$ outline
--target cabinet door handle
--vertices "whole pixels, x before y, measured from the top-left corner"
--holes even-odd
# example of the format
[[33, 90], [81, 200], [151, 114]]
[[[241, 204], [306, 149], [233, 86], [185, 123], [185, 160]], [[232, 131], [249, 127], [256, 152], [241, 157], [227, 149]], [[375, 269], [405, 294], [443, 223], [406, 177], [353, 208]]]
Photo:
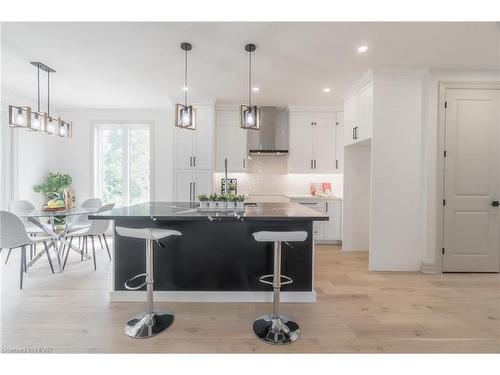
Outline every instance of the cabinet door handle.
[[193, 201], [197, 200], [196, 199], [196, 182], [193, 182]]
[[340, 169], [338, 167], [338, 160], [336, 160], [335, 163], [336, 166], [335, 167], [336, 169]]
[[245, 167], [246, 161], [246, 160], [244, 157], [242, 160], [243, 164], [243, 169], [245, 169], [246, 165]]
[[313, 161], [311, 158], [311, 169], [315, 169], [313, 167]]
[[192, 182], [190, 182], [189, 185], [190, 192], [189, 193], [189, 201], [191, 201], [192, 197]]
[[318, 162], [316, 161], [318, 160], [314, 159], [314, 169], [317, 169], [316, 163]]
[[196, 156], [193, 156], [193, 167], [196, 167]]
[[325, 209], [327, 213], [329, 211], [329, 207], [328, 202], [325, 202]]
[[189, 167], [192, 167], [192, 158], [190, 155], [189, 160]]

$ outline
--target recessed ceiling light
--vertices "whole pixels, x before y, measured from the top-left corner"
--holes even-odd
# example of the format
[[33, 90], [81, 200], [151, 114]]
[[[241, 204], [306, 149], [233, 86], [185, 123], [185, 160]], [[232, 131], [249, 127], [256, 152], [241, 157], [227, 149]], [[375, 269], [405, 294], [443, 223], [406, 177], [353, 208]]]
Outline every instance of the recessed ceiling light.
[[359, 53], [363, 53], [367, 51], [368, 50], [368, 46], [364, 45], [360, 46], [359, 46], [357, 50]]
[[323, 92], [327, 93], [331, 91], [331, 89], [329, 88], [325, 88], [324, 87]]
[[189, 89], [189, 88], [185, 86], [181, 89], [184, 91], [188, 91]]
[[259, 91], [259, 87], [254, 87], [253, 86], [252, 91], [257, 92]]

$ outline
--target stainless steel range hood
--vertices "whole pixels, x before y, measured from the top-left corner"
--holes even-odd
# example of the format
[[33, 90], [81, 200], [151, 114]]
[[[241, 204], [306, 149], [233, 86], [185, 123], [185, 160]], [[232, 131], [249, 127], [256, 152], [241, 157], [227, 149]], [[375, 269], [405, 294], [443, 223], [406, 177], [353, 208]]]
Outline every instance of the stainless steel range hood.
[[265, 107], [260, 107], [261, 118], [260, 119], [260, 130], [248, 130], [247, 137], [247, 149], [249, 155], [284, 155], [288, 154], [288, 114], [285, 108], [281, 108], [269, 106]]

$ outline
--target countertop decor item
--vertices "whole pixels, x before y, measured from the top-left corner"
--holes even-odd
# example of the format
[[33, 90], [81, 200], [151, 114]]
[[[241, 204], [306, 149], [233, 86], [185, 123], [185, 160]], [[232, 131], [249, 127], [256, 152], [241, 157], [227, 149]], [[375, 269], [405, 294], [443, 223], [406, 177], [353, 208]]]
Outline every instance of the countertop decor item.
[[180, 128], [192, 130], [196, 130], [196, 111], [192, 105], [188, 105], [187, 99], [188, 85], [188, 51], [192, 50], [192, 45], [186, 42], [182, 42], [180, 46], [184, 53], [185, 62], [184, 77], [184, 85], [183, 89], [184, 93], [184, 104], [176, 103], [175, 120], [175, 126]]
[[[9, 105], [9, 127], [22, 128], [33, 131], [45, 133], [62, 137], [72, 137], [72, 123], [63, 120], [59, 117], [50, 117], [50, 74], [56, 72], [55, 70], [40, 62], [31, 62], [31, 64], [37, 67], [37, 110], [35, 111], [28, 106], [21, 106]], [[40, 107], [40, 70], [47, 72], [47, 112], [45, 113], [41, 112]]]

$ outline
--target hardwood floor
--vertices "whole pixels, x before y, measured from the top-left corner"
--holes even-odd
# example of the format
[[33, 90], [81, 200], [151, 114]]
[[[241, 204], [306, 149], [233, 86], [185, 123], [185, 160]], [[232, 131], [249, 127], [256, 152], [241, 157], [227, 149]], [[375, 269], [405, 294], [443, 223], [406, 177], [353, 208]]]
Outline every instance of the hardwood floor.
[[126, 320], [144, 309], [144, 303], [107, 302], [111, 281], [111, 266], [104, 251], [98, 250], [98, 270], [94, 273], [91, 261], [80, 263], [77, 254], [71, 254], [65, 273], [51, 275], [45, 259], [37, 263], [26, 276], [23, 292], [18, 290], [19, 251], [13, 252], [7, 266], [2, 263], [1, 310], [1, 348], [50, 347], [55, 353], [68, 352], [159, 352], [195, 353], [262, 352], [285, 353], [308, 352], [316, 353], [357, 352], [500, 352], [500, 274], [451, 274], [425, 275], [417, 273], [367, 273], [367, 253], [341, 252], [338, 246], [317, 246], [316, 265], [316, 288], [319, 301], [315, 304], [282, 304], [282, 311], [295, 318], [301, 326], [301, 337], [295, 344], [285, 347], [274, 347], [262, 343], [254, 337], [251, 327], [253, 320], [261, 314], [270, 311], [270, 305], [246, 303], [157, 303], [158, 307], [171, 309], [175, 314], [174, 325], [166, 332], [152, 339], [136, 340], [126, 337], [122, 331]]

